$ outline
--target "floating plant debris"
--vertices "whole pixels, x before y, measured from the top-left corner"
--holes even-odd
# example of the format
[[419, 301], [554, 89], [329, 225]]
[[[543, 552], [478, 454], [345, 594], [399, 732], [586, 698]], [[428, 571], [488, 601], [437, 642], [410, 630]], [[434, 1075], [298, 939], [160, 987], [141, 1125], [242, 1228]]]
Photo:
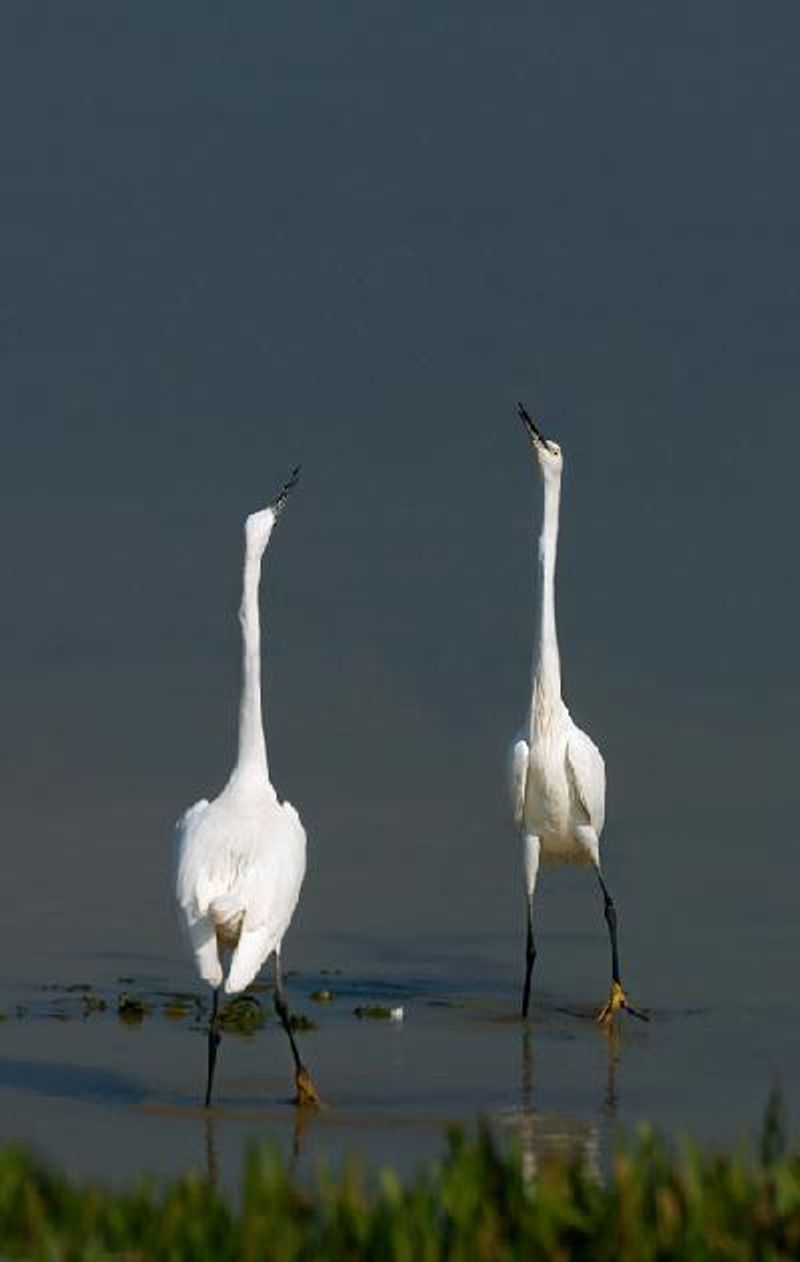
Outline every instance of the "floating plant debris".
[[196, 1007], [195, 999], [180, 995], [176, 995], [169, 998], [164, 1004], [162, 1009], [165, 1016], [171, 1020], [181, 1020], [193, 1013]]
[[312, 1031], [318, 1029], [317, 1024], [311, 1019], [304, 1014], [290, 1014], [289, 1024], [292, 1031], [303, 1032]]
[[87, 1016], [93, 1013], [102, 1012], [107, 1009], [107, 1002], [103, 997], [95, 994], [83, 994], [82, 1000], [84, 1015]]
[[392, 1008], [383, 1004], [376, 1003], [357, 1006], [354, 1010], [355, 1015], [361, 1019], [384, 1020], [390, 1020], [392, 1017]]
[[117, 1010], [120, 1019], [131, 1026], [140, 1024], [147, 1015], [152, 1011], [151, 1006], [143, 1000], [126, 992], [122, 992], [118, 997]]
[[267, 1016], [258, 1000], [252, 995], [244, 994], [233, 998], [225, 1003], [219, 1011], [217, 1022], [220, 1029], [226, 1032], [251, 1035], [264, 1026]]

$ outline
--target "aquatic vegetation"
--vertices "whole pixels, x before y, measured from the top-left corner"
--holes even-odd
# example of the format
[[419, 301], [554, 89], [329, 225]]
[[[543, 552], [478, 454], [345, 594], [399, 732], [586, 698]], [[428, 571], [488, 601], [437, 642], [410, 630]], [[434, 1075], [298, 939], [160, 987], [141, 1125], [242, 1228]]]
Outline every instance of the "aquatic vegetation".
[[335, 993], [327, 989], [320, 989], [312, 992], [309, 997], [313, 1001], [319, 1003], [327, 1003], [332, 1002], [335, 998]]
[[[64, 1022], [74, 1019], [102, 1018], [104, 1014], [114, 1014], [129, 1027], [140, 1026], [146, 1018], [163, 1019], [171, 1023], [186, 1022], [189, 1029], [207, 1034], [210, 1004], [206, 992], [163, 990], [144, 985], [135, 978], [129, 978], [129, 988], [104, 993], [87, 983], [42, 983], [34, 988], [42, 995], [30, 1006], [17, 1003], [11, 1012], [0, 1010], [0, 1023], [12, 1019], [20, 1021], [47, 1019]], [[218, 1020], [220, 1029], [229, 1034], [250, 1036], [263, 1027], [272, 1017], [272, 996], [275, 988], [271, 982], [255, 981], [245, 992], [230, 999], [221, 1007]], [[317, 1030], [317, 1023], [305, 1015], [293, 1014], [291, 1018], [292, 1030], [302, 1032]], [[320, 991], [311, 996], [321, 1003], [332, 1001], [334, 997], [331, 991]]]
[[253, 995], [243, 994], [233, 997], [221, 1006], [217, 1021], [218, 1026], [223, 1032], [251, 1035], [265, 1026], [267, 1015], [259, 1001]]
[[293, 1032], [306, 1032], [318, 1029], [317, 1023], [302, 1013], [291, 1013], [289, 1020], [289, 1025]]
[[460, 1259], [482, 1262], [516, 1259], [586, 1258], [632, 1262], [663, 1258], [792, 1259], [800, 1255], [800, 1151], [786, 1155], [775, 1128], [765, 1129], [766, 1149], [757, 1161], [687, 1148], [676, 1160], [653, 1134], [644, 1130], [635, 1145], [618, 1153], [607, 1183], [600, 1182], [576, 1159], [559, 1158], [542, 1163], [534, 1179], [527, 1175], [519, 1153], [506, 1151], [485, 1126], [473, 1138], [452, 1131], [443, 1157], [405, 1181], [388, 1170], [368, 1184], [357, 1165], [308, 1185], [295, 1183], [284, 1160], [273, 1151], [258, 1149], [249, 1154], [236, 1207], [196, 1172], [163, 1186], [141, 1181], [119, 1193], [78, 1183], [14, 1149], [0, 1153], [0, 1249], [7, 1258], [97, 1259], [110, 1256], [224, 1262], [229, 1259], [279, 1257], [285, 1262], [318, 1259]]
[[181, 1020], [195, 1013], [197, 1006], [196, 1002], [193, 997], [182, 995], [174, 995], [169, 997], [162, 1007], [163, 1014], [170, 1020]]
[[151, 1005], [139, 997], [122, 991], [117, 1000], [117, 1013], [120, 1020], [129, 1025], [133, 1026], [141, 1024], [145, 1017], [151, 1013], [152, 1009]]
[[354, 1009], [354, 1014], [361, 1019], [384, 1020], [391, 1020], [393, 1010], [390, 1006], [379, 1003], [362, 1005], [358, 1006]]
[[84, 1016], [88, 1016], [94, 1013], [103, 1012], [107, 1010], [107, 1002], [103, 997], [93, 993], [89, 993], [82, 996], [82, 1003]]

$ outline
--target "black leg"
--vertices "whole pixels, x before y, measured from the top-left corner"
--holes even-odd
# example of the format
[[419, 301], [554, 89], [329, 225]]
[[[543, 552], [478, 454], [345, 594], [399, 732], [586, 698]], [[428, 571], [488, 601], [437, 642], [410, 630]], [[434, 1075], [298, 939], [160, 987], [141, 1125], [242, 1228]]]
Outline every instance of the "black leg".
[[291, 1018], [279, 969], [276, 965], [276, 985], [274, 1001], [276, 1010], [289, 1041], [296, 1071], [299, 1072], [302, 1067], [302, 1063], [291, 1026]]
[[599, 1019], [604, 1022], [612, 1020], [615, 1011], [620, 1008], [643, 1021], [649, 1021], [648, 1015], [630, 1006], [621, 983], [619, 961], [616, 908], [598, 867], [597, 875], [604, 898], [604, 915], [608, 927], [611, 950], [612, 984], [610, 1000], [601, 1013]]
[[612, 981], [620, 984], [616, 910], [613, 901], [602, 876], [598, 869], [597, 875], [604, 897], [604, 915], [609, 931], [612, 961]]
[[208, 1039], [208, 1070], [205, 1103], [207, 1109], [210, 1105], [214, 1074], [219, 1044], [221, 1040], [221, 1036], [217, 1028], [217, 1021], [219, 993], [218, 989], [213, 989], [212, 1008], [209, 1026]]
[[319, 1105], [320, 1101], [310, 1075], [301, 1060], [291, 1025], [291, 1017], [286, 999], [279, 956], [276, 951], [275, 960], [275, 995], [274, 1000], [276, 1011], [289, 1041], [295, 1065], [295, 1079], [297, 1092], [296, 1103], [302, 1105]]
[[532, 973], [536, 955], [536, 949], [533, 931], [533, 910], [532, 905], [533, 901], [532, 896], [527, 898], [527, 931], [526, 942], [525, 975], [522, 1002], [522, 1018], [527, 1017], [529, 1007]]

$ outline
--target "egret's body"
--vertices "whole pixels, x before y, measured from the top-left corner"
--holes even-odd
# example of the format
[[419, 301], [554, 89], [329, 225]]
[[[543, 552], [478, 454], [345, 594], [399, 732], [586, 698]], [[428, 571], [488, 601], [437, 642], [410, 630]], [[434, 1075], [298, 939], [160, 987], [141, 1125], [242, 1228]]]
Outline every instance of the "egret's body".
[[[605, 772], [602, 756], [589, 737], [576, 726], [565, 706], [548, 731], [534, 731], [531, 741], [523, 737], [517, 741], [512, 752], [514, 791], [518, 796], [515, 821], [525, 834], [538, 839], [540, 859], [543, 865], [563, 863], [586, 865], [596, 862], [604, 811]], [[580, 788], [588, 783], [595, 789], [594, 802], [587, 801], [588, 795]]]
[[216, 1023], [219, 990], [233, 995], [247, 988], [271, 953], [275, 956], [276, 1006], [293, 1049], [299, 1102], [315, 1102], [316, 1096], [309, 1076], [299, 1059], [283, 991], [280, 961], [282, 941], [296, 907], [306, 867], [306, 835], [296, 809], [287, 801], [281, 802], [270, 780], [261, 705], [259, 589], [262, 559], [275, 522], [298, 475], [297, 470], [274, 504], [248, 517], [245, 527], [245, 560], [240, 618], [243, 638], [243, 669], [237, 761], [225, 787], [213, 801], [201, 800], [188, 809], [177, 824], [177, 898], [189, 936], [199, 974], [213, 990], [212, 1017], [209, 1032], [209, 1063], [206, 1103], [210, 1101], [216, 1053], [220, 1038]]
[[200, 977], [215, 989], [221, 986], [232, 995], [246, 989], [273, 951], [279, 951], [298, 901], [306, 863], [306, 835], [295, 808], [288, 802], [280, 803], [270, 785], [242, 784], [233, 778], [213, 802], [200, 801], [187, 812], [180, 823], [180, 857], [178, 873], [178, 900], [185, 917]]
[[533, 963], [536, 953], [533, 931], [533, 898], [540, 864], [568, 863], [594, 866], [603, 891], [612, 951], [612, 993], [600, 1016], [609, 1020], [620, 1006], [630, 1009], [619, 979], [615, 908], [601, 874], [600, 841], [605, 815], [605, 769], [602, 755], [590, 737], [574, 723], [561, 695], [561, 675], [555, 611], [555, 573], [563, 460], [559, 444], [544, 439], [521, 404], [520, 413], [537, 457], [543, 483], [543, 516], [538, 555], [537, 613], [530, 707], [526, 729], [511, 748], [510, 785], [513, 816], [522, 841], [527, 913], [526, 965], [522, 1004], [523, 1017], [528, 1013]]

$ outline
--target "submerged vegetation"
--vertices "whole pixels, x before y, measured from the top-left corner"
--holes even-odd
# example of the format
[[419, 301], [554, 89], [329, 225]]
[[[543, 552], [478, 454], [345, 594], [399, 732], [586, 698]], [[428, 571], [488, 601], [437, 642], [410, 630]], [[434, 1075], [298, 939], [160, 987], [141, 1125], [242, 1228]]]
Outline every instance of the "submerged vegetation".
[[245, 994], [235, 996], [227, 1001], [221, 1006], [218, 1017], [218, 1026], [223, 1032], [251, 1035], [264, 1026], [267, 1020], [267, 1014], [258, 999], [252, 995]]
[[617, 1154], [608, 1182], [600, 1182], [580, 1161], [562, 1159], [541, 1163], [534, 1172], [519, 1154], [504, 1151], [486, 1127], [470, 1140], [458, 1131], [451, 1134], [444, 1157], [407, 1181], [385, 1172], [369, 1190], [355, 1166], [338, 1176], [323, 1175], [311, 1186], [298, 1184], [278, 1154], [261, 1150], [250, 1153], [244, 1173], [240, 1203], [236, 1208], [200, 1175], [190, 1173], [160, 1190], [145, 1182], [121, 1193], [80, 1185], [14, 1150], [0, 1154], [0, 1249], [3, 1257], [91, 1261], [114, 1255], [134, 1259], [282, 1259], [361, 1258], [423, 1260], [572, 1259], [792, 1259], [800, 1256], [800, 1152], [786, 1155], [774, 1110], [768, 1117], [758, 1161], [688, 1149], [676, 1161], [653, 1135], [643, 1131], [635, 1148]]
[[354, 1015], [361, 1019], [382, 1020], [390, 1020], [392, 1017], [393, 1010], [389, 1005], [378, 1003], [357, 1006], [354, 1010]]
[[124, 1022], [130, 1025], [139, 1025], [151, 1011], [151, 1005], [137, 996], [122, 992], [118, 998], [117, 1007], [118, 1016]]
[[[203, 990], [196, 992], [162, 990], [160, 980], [154, 983], [128, 976], [117, 977], [118, 988], [102, 990], [86, 982], [69, 983], [49, 982], [38, 985], [38, 995], [25, 1004], [16, 1003], [12, 1018], [22, 1021], [48, 1019], [63, 1021], [113, 1017], [132, 1030], [140, 1026], [148, 1019], [162, 1017], [173, 1023], [186, 1022], [191, 1029], [206, 1033], [210, 1010], [210, 992]], [[218, 1024], [225, 1033], [250, 1037], [271, 1020], [273, 984], [257, 979], [244, 992], [225, 1001], [220, 1008]], [[358, 1018], [399, 1019], [402, 1009], [377, 1002], [357, 1006], [353, 1011]], [[318, 1022], [311, 1017], [295, 1010], [290, 1019], [292, 1030], [301, 1033], [318, 1030]], [[307, 998], [321, 1007], [333, 1004], [338, 995], [330, 989], [324, 987], [307, 991]], [[323, 969], [319, 970], [320, 976], [341, 975], [341, 969]], [[0, 1009], [0, 1022], [9, 1019], [9, 1014]]]

